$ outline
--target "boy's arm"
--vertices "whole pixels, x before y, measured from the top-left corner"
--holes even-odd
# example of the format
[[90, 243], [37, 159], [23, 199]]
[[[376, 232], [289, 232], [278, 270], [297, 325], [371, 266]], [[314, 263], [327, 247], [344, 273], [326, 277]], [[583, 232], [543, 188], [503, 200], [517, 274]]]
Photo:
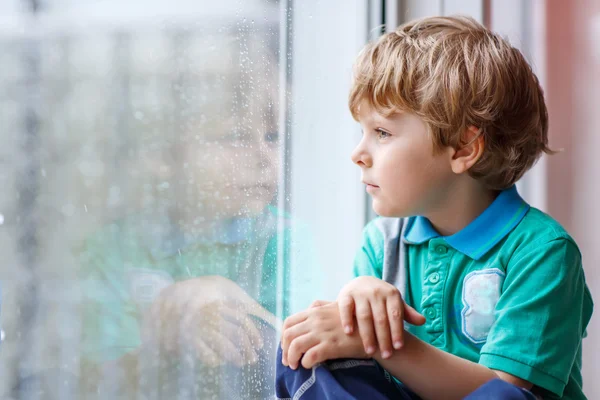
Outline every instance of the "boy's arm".
[[405, 331], [404, 336], [405, 345], [400, 350], [396, 350], [390, 358], [384, 360], [379, 352], [374, 357], [385, 369], [424, 399], [462, 399], [480, 386], [492, 379], [499, 378], [520, 387], [531, 389], [533, 384], [503, 372], [490, 369], [482, 365], [461, 358], [436, 348]]
[[[438, 349], [405, 332], [405, 344], [401, 349], [394, 352], [391, 358], [384, 359], [379, 351], [373, 356], [382, 366], [424, 399], [461, 399], [488, 381], [498, 377], [518, 386], [530, 389], [532, 384], [508, 374], [493, 370], [479, 364], [468, 361]], [[349, 336], [343, 333], [338, 306], [335, 302], [322, 306], [318, 306], [289, 317], [284, 323], [282, 339], [282, 363], [295, 370], [301, 365], [305, 368], [311, 368], [315, 365], [326, 360], [342, 358], [369, 358], [364, 349], [358, 331]]]

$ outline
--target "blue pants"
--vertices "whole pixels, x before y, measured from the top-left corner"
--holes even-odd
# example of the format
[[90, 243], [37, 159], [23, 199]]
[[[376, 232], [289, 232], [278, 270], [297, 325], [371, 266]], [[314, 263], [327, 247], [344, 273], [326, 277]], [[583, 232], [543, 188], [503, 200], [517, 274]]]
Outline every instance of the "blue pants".
[[[276, 398], [283, 400], [328, 400], [341, 399], [356, 400], [360, 399], [379, 400], [416, 400], [421, 399], [408, 388], [396, 382], [379, 364], [372, 360], [356, 360], [350, 359], [329, 361], [307, 370], [301, 366], [296, 370], [284, 366], [281, 362], [281, 347], [278, 352], [276, 372]], [[495, 379], [483, 385], [464, 399], [469, 400], [535, 400], [535, 396], [531, 393], [499, 379]]]

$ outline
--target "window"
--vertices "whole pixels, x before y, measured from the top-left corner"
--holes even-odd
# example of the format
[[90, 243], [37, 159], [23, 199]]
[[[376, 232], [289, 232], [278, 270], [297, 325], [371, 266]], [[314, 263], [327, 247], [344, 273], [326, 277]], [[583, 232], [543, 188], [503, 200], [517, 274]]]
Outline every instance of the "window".
[[0, 195], [2, 271], [2, 326], [6, 334], [2, 349], [3, 372], [0, 387], [1, 397], [38, 398], [136, 398], [263, 398], [271, 396], [278, 325], [290, 313], [306, 307], [323, 286], [311, 228], [292, 212], [291, 172], [295, 130], [291, 115], [300, 115], [291, 105], [294, 93], [293, 8], [288, 2], [263, 0], [207, 2], [87, 2], [50, 0], [41, 2], [3, 3], [0, 37], [1, 83], [2, 178], [5, 191]]

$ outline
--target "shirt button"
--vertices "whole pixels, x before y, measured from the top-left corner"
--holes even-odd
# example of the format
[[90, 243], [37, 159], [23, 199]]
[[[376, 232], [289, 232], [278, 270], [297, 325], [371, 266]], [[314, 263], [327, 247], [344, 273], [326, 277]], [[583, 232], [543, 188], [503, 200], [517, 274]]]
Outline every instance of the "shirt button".
[[435, 284], [439, 282], [440, 278], [440, 277], [438, 273], [434, 273], [430, 275], [428, 279], [430, 283], [431, 283]]
[[427, 308], [425, 311], [425, 316], [429, 319], [433, 319], [435, 317], [436, 313], [435, 309], [433, 308]]
[[445, 246], [441, 245], [440, 245], [435, 248], [435, 252], [439, 254], [445, 254], [447, 252], [447, 248]]

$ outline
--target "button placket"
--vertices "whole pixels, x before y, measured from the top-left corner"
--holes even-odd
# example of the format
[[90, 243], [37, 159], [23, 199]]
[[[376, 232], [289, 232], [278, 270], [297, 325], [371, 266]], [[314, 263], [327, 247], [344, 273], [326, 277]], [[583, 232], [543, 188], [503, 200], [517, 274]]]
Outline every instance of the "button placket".
[[425, 316], [429, 319], [434, 319], [436, 315], [436, 312], [434, 307], [430, 307], [425, 309]]
[[438, 254], [442, 255], [447, 253], [447, 247], [443, 245], [437, 245], [435, 248], [435, 252]]
[[428, 278], [428, 281], [433, 284], [439, 283], [440, 277], [439, 273], [435, 272], [431, 274], [430, 274]]
[[446, 274], [449, 255], [449, 250], [443, 239], [439, 240], [433, 239], [429, 244], [428, 262], [425, 268], [424, 273], [423, 295], [421, 305], [423, 313], [427, 320], [425, 327], [428, 333], [435, 335], [439, 335], [443, 333], [441, 309], [443, 311], [443, 285], [441, 284]]

